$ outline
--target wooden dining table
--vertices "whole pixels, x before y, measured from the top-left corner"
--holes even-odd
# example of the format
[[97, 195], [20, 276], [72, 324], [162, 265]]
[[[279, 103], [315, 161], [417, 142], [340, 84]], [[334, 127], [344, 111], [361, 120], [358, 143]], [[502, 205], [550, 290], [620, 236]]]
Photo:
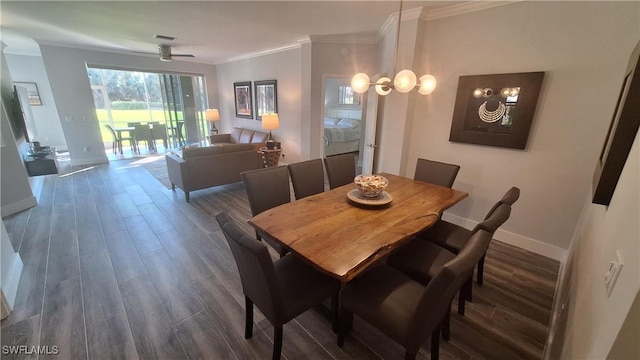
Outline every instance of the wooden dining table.
[[438, 220], [442, 212], [468, 196], [466, 192], [456, 190], [395, 175], [382, 173], [390, 182], [385, 191], [392, 196], [392, 201], [388, 204], [377, 206], [362, 205], [349, 199], [347, 193], [356, 188], [355, 184], [349, 184], [321, 193], [278, 206], [263, 212], [249, 219], [248, 223], [259, 232], [274, 239], [321, 271], [346, 283], [354, 278], [368, 267], [414, 237], [418, 233], [429, 228]]

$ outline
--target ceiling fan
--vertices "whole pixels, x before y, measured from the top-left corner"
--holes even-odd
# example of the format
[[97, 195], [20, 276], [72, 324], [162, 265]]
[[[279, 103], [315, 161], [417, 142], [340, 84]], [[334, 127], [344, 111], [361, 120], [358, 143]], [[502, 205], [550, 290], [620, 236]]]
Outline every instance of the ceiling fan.
[[171, 46], [164, 44], [160, 44], [159, 46], [158, 44], [158, 49], [161, 61], [171, 61], [173, 56], [174, 57], [194, 57], [194, 55], [190, 54], [173, 54], [171, 50]]
[[[168, 62], [172, 61], [172, 57], [195, 57], [191, 54], [176, 54], [172, 53], [172, 49], [170, 45], [164, 44], [159, 44], [158, 47], [158, 55], [160, 56], [160, 60]], [[172, 41], [176, 39], [170, 36], [160, 35], [154, 35], [154, 38], [163, 40]], [[137, 53], [149, 54], [153, 53], [139, 52]]]

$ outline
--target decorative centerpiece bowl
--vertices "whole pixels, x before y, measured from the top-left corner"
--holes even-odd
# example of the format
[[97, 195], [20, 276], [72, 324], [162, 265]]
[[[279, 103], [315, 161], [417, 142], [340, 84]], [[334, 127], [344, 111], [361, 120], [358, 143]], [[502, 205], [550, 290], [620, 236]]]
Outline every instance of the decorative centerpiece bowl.
[[363, 197], [372, 198], [379, 196], [382, 191], [388, 186], [388, 179], [382, 176], [378, 175], [359, 175], [355, 177], [354, 182], [358, 188], [360, 193]]

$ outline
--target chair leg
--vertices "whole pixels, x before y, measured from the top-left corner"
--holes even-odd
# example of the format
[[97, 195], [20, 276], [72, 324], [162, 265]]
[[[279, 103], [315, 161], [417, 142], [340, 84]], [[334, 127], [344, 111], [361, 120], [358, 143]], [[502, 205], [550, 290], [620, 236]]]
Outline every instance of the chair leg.
[[190, 195], [189, 191], [185, 191], [185, 196], [186, 202], [189, 202], [190, 200]]
[[467, 301], [472, 302], [472, 298], [473, 280], [473, 276], [470, 276], [467, 280], [463, 286], [464, 292], [465, 290], [465, 298]]
[[331, 311], [332, 329], [335, 334], [339, 331], [339, 293], [336, 293], [331, 299]]
[[450, 328], [451, 308], [452, 302], [450, 302], [448, 307], [447, 312], [444, 317], [442, 323], [442, 336], [445, 341], [449, 341], [450, 339]]
[[246, 296], [245, 297], [245, 338], [247, 339], [252, 337], [253, 323], [253, 304], [251, 300]]
[[480, 260], [477, 266], [477, 281], [478, 285], [483, 285], [483, 272], [485, 257], [486, 253], [484, 254]]
[[416, 356], [416, 353], [411, 353], [413, 352], [406, 351], [405, 356], [405, 360], [415, 360]]
[[272, 359], [274, 360], [278, 360], [281, 358], [281, 354], [283, 337], [283, 326], [281, 325], [277, 325], [279, 326], [274, 326], [274, 345]]
[[353, 313], [340, 305], [340, 312], [339, 310], [340, 317], [338, 330], [338, 334], [337, 345], [341, 348], [344, 344], [344, 340], [345, 336], [349, 333], [352, 327], [353, 319]]
[[462, 287], [458, 295], [458, 314], [463, 315], [464, 315], [465, 309], [465, 299], [466, 295], [464, 292], [464, 286]]
[[432, 331], [431, 344], [431, 360], [438, 360], [439, 358], [439, 339], [440, 335], [441, 327], [439, 324], [433, 332]]

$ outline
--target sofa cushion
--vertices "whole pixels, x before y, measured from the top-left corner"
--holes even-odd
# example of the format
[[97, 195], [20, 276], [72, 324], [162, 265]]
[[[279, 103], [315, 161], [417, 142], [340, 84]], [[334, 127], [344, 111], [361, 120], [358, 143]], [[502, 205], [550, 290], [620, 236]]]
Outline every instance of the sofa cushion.
[[264, 143], [266, 142], [268, 137], [268, 133], [261, 132], [255, 131], [252, 139], [251, 143]]
[[230, 139], [232, 143], [240, 143], [240, 138], [242, 133], [244, 129], [240, 128], [236, 128], [234, 127], [231, 132], [231, 139]]
[[185, 160], [190, 158], [202, 156], [208, 156], [216, 154], [220, 154], [224, 152], [224, 148], [217, 146], [208, 146], [210, 147], [187, 148], [182, 150], [182, 155]]
[[254, 131], [252, 130], [247, 129], [243, 129], [239, 140], [238, 143], [246, 144], [250, 144], [254, 134]]
[[216, 144], [215, 147], [222, 148], [224, 153], [227, 153], [241, 151], [253, 150], [255, 149], [253, 145], [251, 144]]

